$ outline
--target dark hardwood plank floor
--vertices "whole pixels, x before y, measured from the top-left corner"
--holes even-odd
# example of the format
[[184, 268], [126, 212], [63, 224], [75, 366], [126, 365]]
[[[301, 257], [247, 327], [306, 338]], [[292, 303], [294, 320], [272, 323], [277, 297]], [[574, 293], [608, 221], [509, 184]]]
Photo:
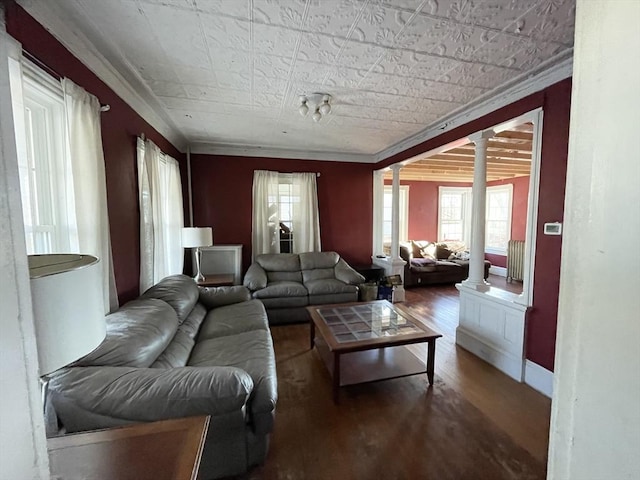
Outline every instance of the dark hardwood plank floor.
[[[524, 384], [518, 383], [455, 344], [455, 332], [458, 314], [458, 298], [455, 286], [430, 286], [407, 290], [404, 305], [429, 326], [444, 335], [438, 340], [436, 356], [436, 383], [429, 388], [424, 374], [341, 388], [339, 405], [332, 402], [330, 376], [316, 350], [308, 350], [309, 325], [273, 326], [272, 331], [276, 353], [279, 397], [274, 431], [267, 462], [239, 478], [244, 480], [271, 479], [416, 479], [453, 480], [545, 479], [551, 401]], [[423, 358], [424, 350], [412, 347], [412, 351]]]

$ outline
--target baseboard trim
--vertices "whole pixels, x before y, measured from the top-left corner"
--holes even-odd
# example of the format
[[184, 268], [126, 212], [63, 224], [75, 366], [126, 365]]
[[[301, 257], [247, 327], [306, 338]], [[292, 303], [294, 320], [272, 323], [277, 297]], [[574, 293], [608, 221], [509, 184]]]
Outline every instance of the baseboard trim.
[[525, 360], [525, 377], [524, 379], [525, 383], [551, 399], [553, 395], [553, 372], [552, 372], [537, 364], [529, 360]]
[[503, 277], [507, 277], [507, 269], [504, 267], [495, 266], [491, 266], [489, 270], [489, 273], [495, 275]]
[[459, 325], [456, 330], [456, 343], [467, 350], [484, 360], [517, 381], [522, 383], [523, 360], [512, 355], [483, 341]]

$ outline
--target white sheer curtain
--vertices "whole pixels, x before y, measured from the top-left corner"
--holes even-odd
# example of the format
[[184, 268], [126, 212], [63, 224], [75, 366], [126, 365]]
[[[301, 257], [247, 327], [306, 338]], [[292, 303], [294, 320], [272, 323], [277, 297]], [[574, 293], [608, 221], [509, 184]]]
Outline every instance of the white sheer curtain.
[[265, 253], [280, 253], [279, 232], [279, 176], [278, 172], [254, 170], [253, 185], [252, 238], [252, 257]]
[[317, 175], [315, 173], [308, 172], [304, 173], [296, 173], [292, 174], [293, 189], [294, 194], [299, 194], [299, 202], [293, 203], [293, 253], [321, 251], [319, 218], [316, 179]]
[[105, 169], [101, 135], [100, 106], [98, 99], [67, 78], [62, 80], [69, 138], [69, 148], [73, 185], [78, 245], [78, 251], [97, 256], [101, 261], [105, 311], [115, 310], [118, 306], [110, 240]]
[[[284, 207], [291, 217], [293, 245], [292, 252], [299, 253], [321, 250], [316, 177], [316, 173], [301, 173], [285, 174], [277, 172], [257, 170], [254, 174], [253, 183], [252, 245], [252, 257], [265, 253], [280, 253], [280, 222], [284, 216]], [[286, 187], [281, 190], [281, 185]]]
[[183, 249], [181, 241], [181, 233], [184, 223], [181, 181], [178, 161], [163, 153], [152, 141], [137, 138], [137, 155], [140, 214], [140, 252], [141, 256], [140, 273], [140, 292], [144, 291], [166, 276], [183, 272]]

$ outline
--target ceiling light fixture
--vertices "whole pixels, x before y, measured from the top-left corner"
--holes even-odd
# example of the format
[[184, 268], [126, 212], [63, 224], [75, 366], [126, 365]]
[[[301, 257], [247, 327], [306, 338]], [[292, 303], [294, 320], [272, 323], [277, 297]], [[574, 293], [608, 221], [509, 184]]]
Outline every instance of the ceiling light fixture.
[[332, 96], [325, 93], [314, 93], [309, 95], [302, 95], [299, 97], [300, 105], [298, 109], [299, 113], [303, 116], [307, 115], [311, 106], [314, 112], [312, 118], [315, 122], [319, 122], [323, 117], [330, 114], [332, 110], [330, 103]]

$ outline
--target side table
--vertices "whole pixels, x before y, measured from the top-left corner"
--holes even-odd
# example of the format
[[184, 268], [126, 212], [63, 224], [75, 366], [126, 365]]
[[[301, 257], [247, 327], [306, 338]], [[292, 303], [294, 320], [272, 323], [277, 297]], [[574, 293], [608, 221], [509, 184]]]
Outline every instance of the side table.
[[110, 479], [129, 480], [196, 480], [209, 422], [209, 416], [198, 416], [154, 422], [73, 434], [47, 439], [52, 480]]
[[352, 268], [365, 277], [365, 282], [377, 282], [383, 279], [385, 275], [384, 268], [373, 264], [369, 265], [355, 266]]
[[234, 274], [208, 274], [203, 281], [198, 282], [198, 286], [210, 287], [223, 286], [229, 286], [234, 285]]

